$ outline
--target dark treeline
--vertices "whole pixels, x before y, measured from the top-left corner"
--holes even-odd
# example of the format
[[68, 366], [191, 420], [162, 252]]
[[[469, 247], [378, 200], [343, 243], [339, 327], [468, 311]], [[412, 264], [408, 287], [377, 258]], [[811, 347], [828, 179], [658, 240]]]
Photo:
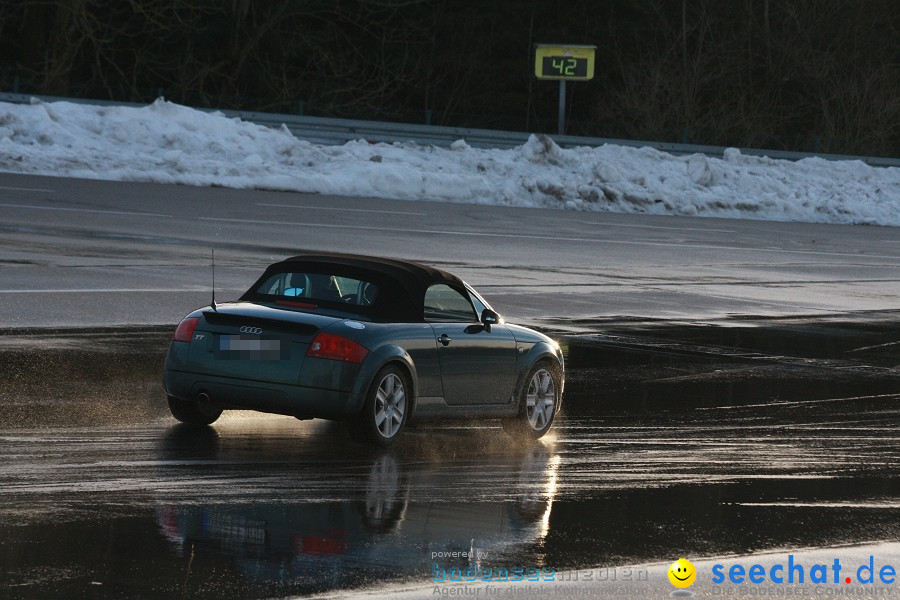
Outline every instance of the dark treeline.
[[0, 86], [5, 91], [148, 102], [158, 95], [188, 105], [522, 130], [554, 131], [558, 84], [532, 78], [534, 42], [597, 44], [597, 78], [569, 85], [568, 132], [584, 135], [895, 156], [900, 154], [900, 3], [896, 0], [610, 0], [471, 2], [443, 0], [6, 0], [0, 3]]

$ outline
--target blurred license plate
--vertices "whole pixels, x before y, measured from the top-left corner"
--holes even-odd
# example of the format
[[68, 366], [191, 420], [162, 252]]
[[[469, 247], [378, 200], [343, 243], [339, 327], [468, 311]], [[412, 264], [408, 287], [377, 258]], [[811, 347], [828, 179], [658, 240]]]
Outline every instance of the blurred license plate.
[[218, 357], [224, 359], [247, 360], [279, 360], [283, 357], [281, 340], [277, 338], [264, 338], [257, 336], [227, 335], [220, 335], [218, 342]]

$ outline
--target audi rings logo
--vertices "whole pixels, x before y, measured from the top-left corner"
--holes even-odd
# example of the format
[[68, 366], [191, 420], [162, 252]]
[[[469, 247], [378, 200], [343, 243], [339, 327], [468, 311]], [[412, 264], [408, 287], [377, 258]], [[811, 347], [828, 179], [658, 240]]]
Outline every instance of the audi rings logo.
[[258, 335], [262, 333], [262, 329], [258, 327], [243, 326], [239, 329], [241, 333], [248, 334]]

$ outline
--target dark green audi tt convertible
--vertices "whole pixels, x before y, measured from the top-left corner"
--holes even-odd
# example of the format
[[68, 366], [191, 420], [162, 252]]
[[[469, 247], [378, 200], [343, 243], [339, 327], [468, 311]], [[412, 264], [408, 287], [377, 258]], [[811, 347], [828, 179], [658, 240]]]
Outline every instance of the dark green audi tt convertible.
[[474, 289], [452, 274], [414, 262], [341, 254], [309, 254], [272, 264], [238, 301], [216, 304], [190, 312], [176, 327], [165, 362], [164, 383], [172, 416], [185, 423], [208, 426], [226, 409], [251, 410], [295, 416], [300, 419], [318, 418], [347, 421], [374, 442], [385, 446], [395, 440], [408, 422], [430, 419], [501, 419], [506, 430], [514, 435], [540, 437], [548, 431], [561, 405], [564, 382], [563, 355], [557, 343], [541, 333], [505, 322]]

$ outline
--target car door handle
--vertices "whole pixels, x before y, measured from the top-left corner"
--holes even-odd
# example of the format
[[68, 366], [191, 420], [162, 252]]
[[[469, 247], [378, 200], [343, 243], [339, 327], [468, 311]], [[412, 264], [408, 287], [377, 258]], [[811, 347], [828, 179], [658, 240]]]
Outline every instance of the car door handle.
[[449, 345], [452, 340], [447, 334], [442, 334], [438, 339], [439, 342], [445, 347]]

